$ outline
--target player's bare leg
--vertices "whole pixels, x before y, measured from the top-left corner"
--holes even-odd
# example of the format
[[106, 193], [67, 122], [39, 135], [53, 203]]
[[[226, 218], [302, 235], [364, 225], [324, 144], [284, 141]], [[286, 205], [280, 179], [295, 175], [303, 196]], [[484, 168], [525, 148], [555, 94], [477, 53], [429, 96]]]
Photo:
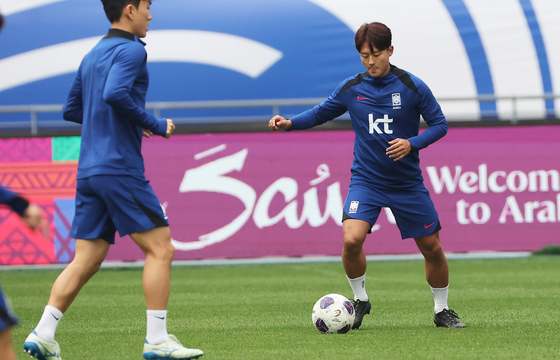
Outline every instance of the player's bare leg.
[[10, 360], [16, 360], [16, 356], [12, 346], [12, 341], [11, 330], [9, 329], [5, 329], [7, 330], [0, 331], [0, 357], [1, 359]]
[[149, 359], [168, 359], [172, 358], [189, 359], [196, 359], [204, 354], [200, 349], [190, 349], [183, 346], [174, 335], [166, 333], [167, 307], [170, 291], [170, 271], [175, 250], [171, 242], [171, 237], [169, 227], [159, 227], [129, 235], [142, 250], [146, 257], [143, 275], [143, 286], [147, 307], [147, 334], [144, 346], [144, 358]]
[[344, 242], [343, 246], [342, 259], [343, 265], [347, 276], [351, 279], [360, 277], [364, 275], [366, 271], [367, 265], [365, 254], [363, 250], [363, 246], [367, 234], [371, 226], [366, 222], [362, 220], [350, 219], [346, 219], [343, 223], [343, 238]]
[[416, 238], [415, 239], [417, 245], [425, 260], [426, 279], [430, 286], [434, 288], [443, 288], [448, 286], [449, 282], [449, 273], [447, 261], [439, 240], [439, 231], [433, 234]]
[[89, 240], [77, 239], [76, 244], [75, 256], [72, 261], [58, 277], [52, 288], [49, 300], [48, 305], [52, 306], [64, 313], [74, 300], [81, 289], [99, 269], [109, 250], [110, 244], [104, 240], [100, 239]]
[[448, 296], [449, 274], [448, 264], [439, 239], [439, 231], [427, 236], [415, 238], [418, 247], [425, 259], [426, 279], [431, 288], [434, 299], [434, 323], [439, 327], [462, 328], [467, 326], [459, 321], [458, 315], [448, 307], [447, 302]]
[[81, 289], [88, 281], [99, 269], [109, 250], [109, 243], [104, 240], [100, 239], [89, 240], [77, 239], [76, 244], [75, 257], [59, 276], [53, 285], [48, 303], [38, 324], [34, 331], [27, 337], [24, 343], [24, 349], [29, 355], [39, 358], [60, 359], [60, 347], [54, 339], [57, 327], [63, 315], [74, 300]]
[[133, 240], [142, 250], [146, 257], [143, 274], [143, 289], [146, 300], [147, 308], [151, 310], [166, 310], [170, 291], [170, 271], [175, 249], [171, 243], [171, 237], [169, 227], [158, 227], [130, 235]]
[[367, 266], [367, 262], [363, 248], [366, 237], [371, 225], [365, 221], [354, 219], [346, 219], [343, 223], [343, 238], [344, 242], [342, 256], [343, 265], [350, 284], [354, 293], [354, 302], [356, 317], [352, 329], [358, 329], [362, 322], [364, 316], [370, 312], [371, 306], [365, 290], [365, 275]]

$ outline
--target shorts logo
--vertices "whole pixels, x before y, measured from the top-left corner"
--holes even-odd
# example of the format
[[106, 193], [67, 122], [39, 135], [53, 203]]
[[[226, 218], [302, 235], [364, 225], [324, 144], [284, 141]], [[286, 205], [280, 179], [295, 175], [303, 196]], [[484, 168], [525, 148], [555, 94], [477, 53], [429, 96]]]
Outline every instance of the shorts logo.
[[432, 223], [428, 225], [429, 224], [425, 224], [424, 227], [426, 229], [427, 229], [431, 227], [431, 226], [435, 224], [435, 222]]
[[351, 201], [349, 209], [349, 213], [357, 213], [358, 208], [359, 204], [359, 201]]
[[401, 101], [401, 97], [400, 93], [393, 93], [392, 96], [392, 103], [393, 107], [400, 107], [402, 105]]
[[166, 208], [161, 204], [159, 205], [161, 206], [163, 213], [165, 221], [166, 220], [168, 220], [168, 217], [166, 213]]

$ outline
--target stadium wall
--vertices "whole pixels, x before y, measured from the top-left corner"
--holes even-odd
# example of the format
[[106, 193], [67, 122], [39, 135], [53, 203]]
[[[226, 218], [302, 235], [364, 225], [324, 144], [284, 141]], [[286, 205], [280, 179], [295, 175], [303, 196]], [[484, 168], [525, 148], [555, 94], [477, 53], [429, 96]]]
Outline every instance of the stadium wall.
[[[353, 44], [354, 32], [365, 22], [382, 21], [392, 29], [395, 49], [391, 63], [418, 76], [428, 84], [438, 99], [446, 99], [441, 106], [449, 120], [509, 119], [514, 112], [522, 119], [560, 118], [560, 99], [546, 96], [559, 95], [560, 84], [560, 2], [551, 0], [409, 0], [387, 1], [365, 0], [295, 0], [273, 1], [251, 0], [167, 0], [154, 3], [151, 9], [153, 18], [146, 38], [150, 79], [149, 102], [264, 99], [326, 98], [345, 79], [364, 70]], [[6, 25], [0, 37], [0, 105], [62, 104], [82, 58], [107, 31], [109, 26], [98, 0], [0, 0], [0, 9], [6, 17]], [[29, 114], [0, 114], [0, 122], [29, 122]], [[176, 119], [182, 116], [200, 117], [200, 113], [186, 114], [177, 112], [164, 115]], [[60, 120], [60, 114], [43, 114], [39, 121]], [[249, 113], [239, 114], [228, 108], [227, 112], [242, 116], [231, 121], [242, 123]], [[532, 97], [516, 102], [511, 99], [519, 96]], [[491, 96], [493, 100], [479, 101], [480, 96]]]
[[[274, 257], [278, 256], [297, 257], [328, 255], [339, 256], [342, 246], [341, 210], [349, 182], [354, 136], [353, 131], [305, 131], [284, 133], [208, 134], [176, 135], [167, 140], [156, 136], [144, 141], [143, 148], [147, 177], [168, 214], [177, 260]], [[440, 234], [446, 252], [510, 251], [533, 251], [550, 244], [560, 244], [560, 184], [557, 151], [560, 147], [560, 126], [518, 126], [505, 127], [452, 128], [446, 137], [421, 152], [421, 165], [426, 185], [438, 210], [443, 228]], [[4, 208], [0, 209], [0, 265], [63, 263], [71, 261], [75, 241], [67, 236], [73, 216], [79, 137], [0, 140], [0, 183], [36, 201], [46, 212], [50, 226], [50, 239], [43, 239], [40, 234], [30, 232], [16, 215]], [[401, 254], [418, 253], [413, 240], [402, 240], [390, 212], [383, 211], [364, 247], [366, 254]], [[106, 259], [116, 261], [134, 261], [144, 259], [143, 254], [128, 237], [118, 238]]]

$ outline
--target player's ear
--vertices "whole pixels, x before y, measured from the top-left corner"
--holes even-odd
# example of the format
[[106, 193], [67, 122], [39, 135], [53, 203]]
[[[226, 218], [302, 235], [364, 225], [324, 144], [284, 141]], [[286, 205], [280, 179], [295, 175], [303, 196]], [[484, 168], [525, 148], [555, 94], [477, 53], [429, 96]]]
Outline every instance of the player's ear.
[[392, 45], [386, 50], [388, 51], [388, 55], [391, 56], [392, 56], [394, 48]]
[[124, 17], [128, 18], [129, 20], [133, 20], [134, 15], [134, 11], [135, 9], [133, 5], [129, 3], [130, 4], [126, 5], [121, 16], [121, 18]]

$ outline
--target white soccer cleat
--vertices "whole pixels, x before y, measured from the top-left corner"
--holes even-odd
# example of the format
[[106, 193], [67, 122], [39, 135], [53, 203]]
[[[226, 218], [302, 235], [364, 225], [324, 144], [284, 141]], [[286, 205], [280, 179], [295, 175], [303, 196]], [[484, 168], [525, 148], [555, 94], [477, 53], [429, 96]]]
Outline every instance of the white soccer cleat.
[[159, 344], [152, 345], [146, 342], [144, 345], [144, 351], [143, 355], [145, 359], [151, 360], [176, 359], [184, 360], [197, 359], [205, 354], [200, 350], [187, 348], [182, 345], [174, 335], [169, 334], [167, 340]]
[[34, 330], [26, 339], [24, 343], [24, 352], [28, 353], [31, 356], [36, 358], [40, 360], [62, 360], [60, 356], [60, 348], [59, 344], [55, 341], [49, 341], [45, 340], [38, 336]]

